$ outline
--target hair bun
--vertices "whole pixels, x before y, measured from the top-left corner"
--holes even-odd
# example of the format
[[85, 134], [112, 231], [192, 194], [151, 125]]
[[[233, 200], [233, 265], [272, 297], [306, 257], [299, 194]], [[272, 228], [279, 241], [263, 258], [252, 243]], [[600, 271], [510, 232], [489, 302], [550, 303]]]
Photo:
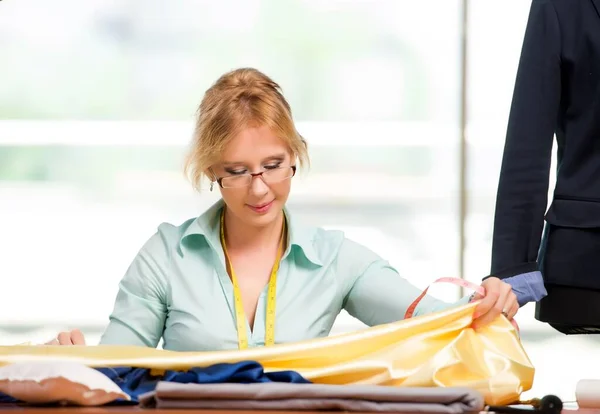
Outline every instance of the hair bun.
[[241, 88], [245, 89], [258, 88], [262, 89], [266, 88], [270, 88], [278, 90], [280, 89], [279, 85], [270, 78], [261, 72], [253, 68], [242, 68], [226, 73], [220, 77], [215, 84], [215, 88]]

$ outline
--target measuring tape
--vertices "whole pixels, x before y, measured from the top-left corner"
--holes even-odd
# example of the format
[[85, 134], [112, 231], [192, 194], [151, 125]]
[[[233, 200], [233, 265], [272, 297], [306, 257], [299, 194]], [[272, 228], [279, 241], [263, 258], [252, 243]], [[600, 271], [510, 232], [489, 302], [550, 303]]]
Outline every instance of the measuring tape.
[[[426, 294], [431, 285], [437, 283], [449, 283], [463, 287], [471, 290], [483, 297], [485, 294], [485, 288], [480, 285], [476, 284], [460, 278], [448, 277], [444, 277], [437, 279], [428, 286], [411, 304], [407, 309], [405, 313], [404, 320], [412, 317], [417, 306]], [[514, 318], [510, 321], [518, 333], [520, 330], [518, 324]]]
[[[485, 296], [485, 289], [481, 286], [460, 278], [443, 277], [434, 281], [432, 284], [439, 283], [449, 283], [467, 288], [472, 290], [482, 296]], [[404, 318], [407, 319], [412, 317], [417, 306], [426, 294], [431, 285], [430, 285], [413, 301], [406, 311]]]
[[[243, 306], [241, 292], [236, 276], [227, 251], [224, 232], [224, 209], [221, 214], [220, 223], [221, 242], [232, 281], [234, 294], [234, 302], [236, 325], [238, 336], [238, 345], [239, 349], [244, 349], [248, 348], [248, 338], [246, 328], [246, 318]], [[269, 279], [267, 298], [265, 333], [265, 346], [273, 345], [275, 342], [275, 322], [276, 300], [277, 273], [279, 268], [283, 251], [284, 239], [286, 228], [286, 221], [284, 217], [284, 222], [282, 234], [277, 253], [277, 257]]]

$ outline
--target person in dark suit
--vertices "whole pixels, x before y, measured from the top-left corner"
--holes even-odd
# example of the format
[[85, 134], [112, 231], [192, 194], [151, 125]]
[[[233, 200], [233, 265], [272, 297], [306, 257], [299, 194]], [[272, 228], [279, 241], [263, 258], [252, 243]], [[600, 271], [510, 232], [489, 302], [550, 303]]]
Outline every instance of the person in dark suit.
[[[491, 274], [512, 284], [515, 290], [521, 290], [520, 297], [527, 297], [521, 304], [531, 301], [537, 302], [535, 317], [565, 334], [592, 333], [600, 332], [600, 0], [533, 0], [525, 33], [510, 113], [497, 195], [494, 225]], [[557, 178], [550, 206], [547, 212], [550, 164], [554, 135], [557, 141]]]

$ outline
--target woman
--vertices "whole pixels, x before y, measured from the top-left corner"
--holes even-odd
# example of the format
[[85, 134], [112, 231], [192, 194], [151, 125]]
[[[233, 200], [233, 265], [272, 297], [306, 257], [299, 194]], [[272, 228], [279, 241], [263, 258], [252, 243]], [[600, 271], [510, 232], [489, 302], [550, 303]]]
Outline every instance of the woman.
[[[218, 187], [223, 198], [205, 213], [178, 226], [162, 224], [155, 235], [143, 246], [122, 280], [110, 321], [100, 344], [122, 344], [156, 347], [162, 337], [164, 349], [180, 351], [207, 351], [267, 345], [327, 336], [337, 316], [342, 308], [370, 326], [401, 320], [409, 304], [421, 293], [383, 260], [365, 247], [344, 237], [342, 232], [307, 227], [297, 222], [285, 206], [296, 169], [308, 162], [306, 143], [295, 129], [290, 108], [278, 85], [265, 75], [254, 69], [239, 69], [223, 75], [206, 93], [200, 106], [195, 135], [186, 170], [197, 187], [204, 175], [210, 179], [210, 189]], [[519, 308], [511, 286], [492, 277], [483, 283], [487, 293], [476, 310], [475, 326], [486, 325], [503, 311], [511, 320]], [[421, 314], [453, 306], [426, 296], [414, 313]], [[84, 338], [79, 331], [61, 333], [52, 343], [69, 344], [84, 344]], [[457, 303], [466, 303], [469, 297]]]

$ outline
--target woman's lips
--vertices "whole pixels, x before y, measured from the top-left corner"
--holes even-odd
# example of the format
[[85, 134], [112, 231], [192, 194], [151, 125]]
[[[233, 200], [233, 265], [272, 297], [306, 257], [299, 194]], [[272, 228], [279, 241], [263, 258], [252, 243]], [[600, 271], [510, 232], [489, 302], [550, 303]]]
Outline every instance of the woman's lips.
[[249, 208], [255, 212], [261, 214], [267, 213], [273, 203], [273, 201], [270, 202], [265, 204], [255, 205], [248, 205]]

